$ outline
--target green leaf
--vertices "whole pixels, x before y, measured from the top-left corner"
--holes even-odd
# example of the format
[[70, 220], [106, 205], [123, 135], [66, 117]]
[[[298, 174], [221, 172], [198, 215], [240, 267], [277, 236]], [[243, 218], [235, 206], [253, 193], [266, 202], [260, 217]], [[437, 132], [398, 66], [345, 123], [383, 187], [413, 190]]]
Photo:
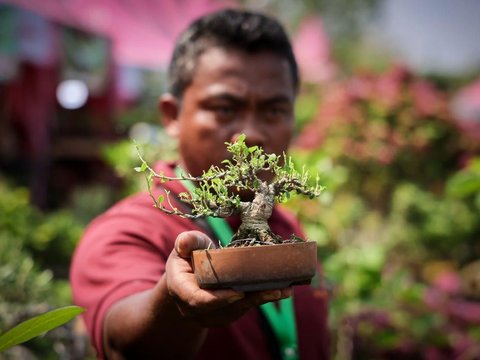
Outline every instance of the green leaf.
[[53, 310], [27, 320], [21, 323], [0, 336], [0, 352], [29, 340], [44, 333], [60, 326], [68, 322], [84, 311], [83, 308], [76, 306], [68, 306]]
[[159, 204], [163, 203], [164, 199], [164, 196], [163, 195], [159, 195], [157, 199], [157, 201]]
[[462, 198], [467, 197], [476, 193], [480, 191], [480, 173], [475, 173], [466, 171], [458, 173], [451, 178], [447, 183], [446, 189], [448, 194], [454, 196]]
[[246, 137], [246, 135], [242, 133], [242, 134], [239, 135], [236, 142], [239, 143], [243, 143], [245, 141]]
[[142, 163], [140, 167], [136, 167], [133, 169], [137, 172], [144, 172], [148, 167], [147, 163], [146, 162], [142, 162]]

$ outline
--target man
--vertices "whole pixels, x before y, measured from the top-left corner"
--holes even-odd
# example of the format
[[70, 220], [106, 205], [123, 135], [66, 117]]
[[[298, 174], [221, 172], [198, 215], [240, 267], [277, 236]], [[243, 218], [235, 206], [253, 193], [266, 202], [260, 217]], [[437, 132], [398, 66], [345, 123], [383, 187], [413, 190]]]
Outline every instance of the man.
[[[119, 203], [95, 220], [88, 228], [75, 253], [71, 270], [71, 281], [75, 303], [88, 308], [84, 319], [100, 358], [117, 359], [131, 358], [140, 359], [285, 359], [278, 345], [281, 340], [275, 334], [270, 323], [258, 308], [261, 304], [294, 296], [298, 359], [327, 359], [326, 300], [309, 286], [248, 293], [231, 290], [204, 290], [199, 288], [192, 271], [190, 259], [191, 252], [218, 242], [208, 227], [176, 216], [169, 216], [155, 208], [148, 194], [138, 194]], [[299, 82], [296, 64], [289, 41], [282, 28], [275, 20], [259, 14], [233, 10], [224, 10], [197, 20], [179, 37], [169, 70], [170, 92], [161, 98], [159, 106], [167, 133], [179, 140], [180, 167], [196, 177], [213, 164], [218, 165], [227, 157], [225, 142], [231, 142], [244, 133], [248, 144], [262, 146], [267, 153], [281, 153], [288, 148], [294, 128], [294, 104]], [[293, 234], [302, 235], [295, 218], [277, 207], [269, 221], [273, 231], [286, 238]], [[174, 175], [174, 164], [160, 164], [157, 170], [169, 175]], [[174, 194], [185, 191], [182, 185], [175, 182], [164, 186]], [[228, 221], [234, 231], [239, 224], [239, 218], [231, 217]]]

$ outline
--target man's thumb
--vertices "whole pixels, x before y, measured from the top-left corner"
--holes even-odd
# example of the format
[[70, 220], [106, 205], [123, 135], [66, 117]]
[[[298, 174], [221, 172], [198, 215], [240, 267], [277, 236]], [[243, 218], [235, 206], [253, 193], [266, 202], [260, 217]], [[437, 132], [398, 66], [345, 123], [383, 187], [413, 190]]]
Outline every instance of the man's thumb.
[[188, 231], [179, 234], [176, 240], [175, 245], [175, 249], [180, 257], [185, 258], [190, 258], [192, 251], [199, 249], [215, 248], [215, 246], [211, 239], [206, 235], [198, 231]]

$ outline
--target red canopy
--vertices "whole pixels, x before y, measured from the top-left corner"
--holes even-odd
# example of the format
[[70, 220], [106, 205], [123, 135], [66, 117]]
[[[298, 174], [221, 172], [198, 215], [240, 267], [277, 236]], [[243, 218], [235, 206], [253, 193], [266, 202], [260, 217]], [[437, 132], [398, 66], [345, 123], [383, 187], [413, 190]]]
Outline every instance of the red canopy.
[[234, 5], [233, 1], [209, 0], [181, 1], [183, 0], [0, 0], [0, 3], [9, 3], [30, 10], [56, 22], [100, 35], [111, 39], [113, 44], [113, 55], [116, 63], [141, 67], [155, 68], [166, 65], [170, 57], [174, 41], [180, 32], [195, 18], [221, 8]]

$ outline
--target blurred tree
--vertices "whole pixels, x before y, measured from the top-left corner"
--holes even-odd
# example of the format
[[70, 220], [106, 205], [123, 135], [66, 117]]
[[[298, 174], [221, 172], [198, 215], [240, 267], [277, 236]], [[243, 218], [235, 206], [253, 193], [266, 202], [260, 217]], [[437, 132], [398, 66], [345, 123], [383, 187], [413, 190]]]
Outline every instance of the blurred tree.
[[[303, 0], [299, 1], [279, 0], [265, 0], [261, 1], [245, 0], [239, 0], [240, 5], [250, 8], [259, 9], [278, 16], [286, 26], [291, 34], [295, 33], [303, 19], [314, 16], [320, 17], [325, 26], [326, 31], [331, 41], [332, 50], [334, 59], [344, 71], [349, 71], [366, 60], [364, 45], [360, 40], [366, 27], [378, 14], [379, 6], [382, 2], [381, 0]], [[376, 54], [375, 62], [379, 63], [380, 68], [384, 67], [386, 62], [383, 58], [387, 55], [383, 52]]]
[[392, 67], [389, 71], [379, 74], [364, 71], [346, 80], [336, 82], [322, 89], [322, 102], [317, 104], [317, 111], [311, 122], [306, 121], [293, 152], [298, 161], [318, 173], [328, 189], [318, 202], [305, 203], [299, 198], [288, 204], [297, 213], [304, 225], [308, 237], [319, 242], [319, 253], [332, 294], [331, 319], [336, 359], [442, 359], [475, 358], [480, 357], [478, 324], [480, 320], [480, 305], [474, 301], [479, 283], [478, 266], [472, 262], [480, 257], [480, 215], [478, 157], [480, 150], [479, 143], [471, 133], [463, 130], [450, 112], [451, 87], [442, 88], [402, 67]]
[[[70, 214], [64, 211], [50, 214], [43, 214], [31, 205], [28, 191], [22, 188], [12, 186], [0, 178], [0, 241], [0, 334], [27, 319], [56, 307], [72, 303], [67, 277], [71, 254], [83, 228]], [[32, 340], [18, 347], [8, 350], [6, 354], [7, 358], [50, 359], [85, 359], [89, 350], [85, 335], [75, 327], [79, 324], [74, 322], [50, 332], [46, 336]]]

